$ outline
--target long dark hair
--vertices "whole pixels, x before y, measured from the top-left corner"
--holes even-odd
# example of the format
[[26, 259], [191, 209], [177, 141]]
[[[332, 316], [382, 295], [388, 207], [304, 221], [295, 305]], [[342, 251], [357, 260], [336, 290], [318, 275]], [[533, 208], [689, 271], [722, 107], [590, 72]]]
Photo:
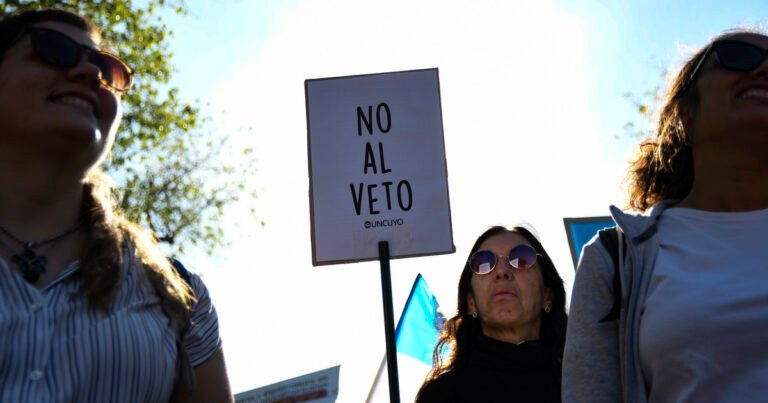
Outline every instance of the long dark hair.
[[[563, 353], [567, 320], [565, 308], [565, 292], [562, 280], [546, 250], [536, 237], [526, 228], [517, 225], [511, 229], [501, 226], [494, 226], [485, 231], [478, 237], [469, 253], [461, 273], [458, 288], [458, 298], [457, 311], [451, 318], [446, 320], [433, 354], [433, 368], [428, 375], [426, 383], [444, 374], [464, 365], [472, 349], [472, 340], [482, 332], [479, 320], [471, 317], [468, 311], [467, 295], [471, 292], [471, 281], [473, 274], [468, 263], [469, 259], [479, 248], [482, 243], [493, 236], [508, 232], [521, 235], [542, 255], [538, 261], [542, 274], [544, 285], [552, 290], [553, 302], [550, 312], [542, 315], [540, 334], [540, 341], [549, 351], [553, 359], [554, 370], [559, 380]], [[443, 353], [447, 348], [449, 352], [447, 358], [443, 360]]]

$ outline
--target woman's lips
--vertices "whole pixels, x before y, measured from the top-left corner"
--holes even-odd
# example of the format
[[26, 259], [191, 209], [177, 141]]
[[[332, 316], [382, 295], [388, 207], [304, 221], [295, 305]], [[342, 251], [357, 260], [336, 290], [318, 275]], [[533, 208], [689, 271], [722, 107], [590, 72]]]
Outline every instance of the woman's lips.
[[495, 291], [491, 296], [495, 299], [504, 299], [517, 297], [517, 294], [512, 290], [508, 290], [504, 289], [506, 290], [501, 290]]

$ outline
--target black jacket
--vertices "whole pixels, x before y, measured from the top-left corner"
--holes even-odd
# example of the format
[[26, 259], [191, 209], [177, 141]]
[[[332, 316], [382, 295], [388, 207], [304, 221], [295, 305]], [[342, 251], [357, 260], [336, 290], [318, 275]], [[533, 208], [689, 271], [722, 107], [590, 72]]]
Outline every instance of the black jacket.
[[560, 402], [560, 386], [559, 365], [555, 364], [550, 352], [542, 345], [534, 340], [517, 345], [496, 340], [480, 334], [474, 341], [466, 360], [462, 365], [422, 386], [416, 399], [417, 403], [475, 402], [480, 403], [509, 402]]

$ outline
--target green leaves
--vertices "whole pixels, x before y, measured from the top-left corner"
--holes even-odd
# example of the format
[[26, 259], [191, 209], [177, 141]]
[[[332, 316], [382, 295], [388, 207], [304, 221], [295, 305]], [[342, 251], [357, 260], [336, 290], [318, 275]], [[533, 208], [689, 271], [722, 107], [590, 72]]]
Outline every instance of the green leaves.
[[661, 83], [657, 83], [650, 89], [643, 92], [639, 95], [631, 92], [624, 93], [624, 98], [630, 102], [638, 116], [625, 123], [623, 127], [624, 132], [631, 138], [638, 139], [648, 137], [653, 135], [654, 127], [654, 119], [660, 105], [663, 101], [664, 93], [663, 80], [666, 75], [666, 70], [659, 70], [661, 78]]
[[229, 142], [229, 133], [213, 133], [200, 106], [180, 99], [178, 88], [172, 86], [173, 67], [169, 44], [172, 34], [158, 13], [163, 10], [179, 14], [186, 14], [185, 2], [181, 0], [135, 2], [128, 0], [46, 0], [38, 1], [6, 0], [0, 6], [0, 13], [9, 13], [21, 7], [37, 7], [66, 6], [88, 17], [103, 30], [103, 38], [111, 49], [135, 69], [134, 85], [128, 93], [123, 95], [124, 114], [107, 169], [118, 186], [115, 196], [124, 212], [129, 218], [153, 230], [160, 241], [166, 244], [172, 252], [179, 253], [189, 246], [200, 247], [209, 253], [226, 243], [220, 222], [225, 208], [240, 199], [256, 197], [247, 181], [255, 170], [252, 150], [235, 150]]

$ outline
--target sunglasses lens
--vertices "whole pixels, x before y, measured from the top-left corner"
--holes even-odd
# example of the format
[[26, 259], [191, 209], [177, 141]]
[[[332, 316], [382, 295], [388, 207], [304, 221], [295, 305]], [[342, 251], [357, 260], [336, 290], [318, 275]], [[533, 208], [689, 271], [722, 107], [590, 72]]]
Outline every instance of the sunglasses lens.
[[716, 49], [716, 51], [720, 65], [728, 69], [742, 71], [747, 71], [752, 70], [761, 65], [764, 59], [762, 50], [750, 44], [737, 42], [727, 42], [719, 45]]
[[89, 60], [100, 69], [102, 76], [101, 80], [103, 84], [119, 91], [125, 91], [130, 88], [132, 80], [132, 74], [128, 66], [115, 56], [102, 52], [93, 52]]
[[525, 245], [518, 245], [510, 251], [509, 258], [510, 265], [518, 269], [526, 269], [532, 267], [535, 263], [537, 257], [537, 253], [531, 246]]
[[496, 256], [492, 253], [488, 251], [477, 251], [471, 258], [469, 264], [471, 269], [474, 273], [481, 274], [486, 274], [492, 271], [496, 264]]
[[[33, 49], [38, 57], [47, 63], [58, 67], [69, 68], [76, 66], [82, 58], [82, 46], [65, 35], [56, 31], [42, 28], [29, 28], [29, 32]], [[126, 91], [130, 88], [132, 81], [132, 70], [116, 56], [104, 52], [92, 50], [89, 55], [89, 62], [100, 68], [101, 76], [100, 83], [117, 91]]]
[[33, 49], [38, 57], [47, 63], [59, 67], [69, 68], [77, 64], [81, 55], [79, 45], [65, 35], [59, 33], [51, 30], [38, 29], [33, 31], [30, 36]]

